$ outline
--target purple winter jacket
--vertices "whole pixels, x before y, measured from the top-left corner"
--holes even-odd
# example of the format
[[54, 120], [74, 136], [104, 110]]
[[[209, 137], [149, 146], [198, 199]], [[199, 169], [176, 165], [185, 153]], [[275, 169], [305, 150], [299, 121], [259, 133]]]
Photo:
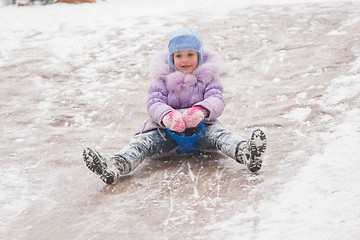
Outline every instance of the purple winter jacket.
[[201, 106], [208, 110], [209, 113], [202, 123], [213, 124], [217, 124], [221, 123], [217, 119], [223, 112], [225, 105], [223, 94], [223, 87], [221, 82], [218, 77], [219, 73], [219, 61], [217, 55], [207, 51], [203, 51], [203, 63], [199, 66], [190, 74], [186, 74], [178, 71], [174, 71], [168, 64], [168, 54], [164, 53], [153, 61], [152, 70], [153, 79], [150, 85], [148, 93], [147, 109], [150, 118], [143, 126], [138, 133], [142, 133], [159, 128], [165, 129], [162, 120], [165, 115], [171, 111], [176, 110], [182, 113], [188, 108], [195, 106]]

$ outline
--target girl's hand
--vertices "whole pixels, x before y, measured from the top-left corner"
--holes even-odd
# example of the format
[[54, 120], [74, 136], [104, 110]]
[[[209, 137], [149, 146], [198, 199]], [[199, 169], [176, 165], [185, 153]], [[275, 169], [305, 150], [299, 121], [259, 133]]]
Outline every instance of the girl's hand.
[[182, 118], [185, 124], [186, 129], [187, 128], [196, 127], [200, 122], [204, 120], [208, 113], [206, 109], [200, 106], [196, 106], [186, 110], [182, 115]]
[[164, 125], [168, 128], [173, 131], [179, 132], [183, 132], [185, 129], [185, 124], [182, 118], [182, 116], [180, 112], [176, 111], [173, 111], [164, 116], [164, 117], [162, 121]]

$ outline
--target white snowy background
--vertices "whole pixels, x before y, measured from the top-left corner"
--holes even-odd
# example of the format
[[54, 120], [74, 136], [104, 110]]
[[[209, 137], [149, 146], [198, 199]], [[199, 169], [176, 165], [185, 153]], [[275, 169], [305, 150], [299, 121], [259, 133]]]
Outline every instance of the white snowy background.
[[[182, 1], [106, 0], [91, 4], [55, 4], [43, 6], [37, 3], [31, 6], [0, 5], [0, 204], [0, 239], [272, 239], [342, 239], [360, 240], [360, 82], [360, 2], [286, 0]], [[227, 107], [220, 121], [245, 138], [255, 126], [263, 128], [267, 133], [269, 144], [263, 167], [258, 174], [250, 174], [244, 167], [221, 155], [155, 160], [148, 160], [132, 174], [113, 186], [105, 186], [100, 179], [86, 168], [82, 160], [82, 148], [91, 146], [108, 155], [115, 153], [126, 144], [140, 125], [147, 119], [146, 108], [147, 87], [150, 81], [149, 66], [152, 57], [166, 48], [168, 34], [181, 27], [194, 27], [203, 35], [205, 47], [218, 53], [222, 59], [222, 79], [224, 83]]]

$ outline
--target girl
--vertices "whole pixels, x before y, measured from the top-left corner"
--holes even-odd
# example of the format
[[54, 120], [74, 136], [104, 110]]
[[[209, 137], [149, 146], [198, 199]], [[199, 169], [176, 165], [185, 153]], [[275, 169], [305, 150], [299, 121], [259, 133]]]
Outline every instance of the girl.
[[203, 152], [219, 151], [247, 167], [252, 172], [257, 172], [261, 168], [263, 154], [266, 148], [266, 137], [263, 131], [259, 129], [253, 131], [249, 140], [245, 140], [221, 126], [217, 119], [223, 112], [225, 105], [222, 84], [218, 77], [219, 73], [219, 63], [216, 55], [202, 49], [202, 39], [199, 33], [193, 29], [179, 29], [170, 36], [167, 52], [159, 56], [154, 62], [153, 73], [153, 79], [149, 88], [149, 94], [147, 104], [147, 108], [150, 118], [126, 147], [110, 158], [104, 156], [91, 148], [86, 148], [83, 153], [84, 160], [88, 168], [100, 176], [101, 180], [108, 184], [115, 184], [121, 176], [130, 173], [147, 157], [156, 157], [167, 154], [172, 154], [179, 147], [175, 140], [167, 133], [166, 128], [181, 133], [186, 136], [192, 134], [195, 127], [201, 122], [206, 126], [206, 130], [196, 143], [196, 148]]

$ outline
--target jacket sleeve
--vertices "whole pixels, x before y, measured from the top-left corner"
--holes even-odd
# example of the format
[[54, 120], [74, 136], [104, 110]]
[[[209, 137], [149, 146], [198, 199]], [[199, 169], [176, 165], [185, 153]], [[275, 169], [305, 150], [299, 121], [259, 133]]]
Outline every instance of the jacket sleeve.
[[204, 94], [204, 100], [197, 103], [196, 106], [201, 106], [207, 109], [209, 113], [207, 117], [208, 120], [214, 120], [218, 118], [222, 113], [224, 111], [225, 105], [225, 101], [223, 95], [223, 86], [220, 80], [219, 79], [215, 79], [212, 81], [206, 86]]
[[163, 123], [162, 125], [162, 120], [165, 115], [170, 112], [174, 110], [171, 106], [168, 105], [168, 92], [164, 82], [160, 78], [156, 78], [152, 80], [152, 81], [149, 88], [147, 104], [147, 110], [150, 117], [153, 121], [159, 125], [164, 127]]

